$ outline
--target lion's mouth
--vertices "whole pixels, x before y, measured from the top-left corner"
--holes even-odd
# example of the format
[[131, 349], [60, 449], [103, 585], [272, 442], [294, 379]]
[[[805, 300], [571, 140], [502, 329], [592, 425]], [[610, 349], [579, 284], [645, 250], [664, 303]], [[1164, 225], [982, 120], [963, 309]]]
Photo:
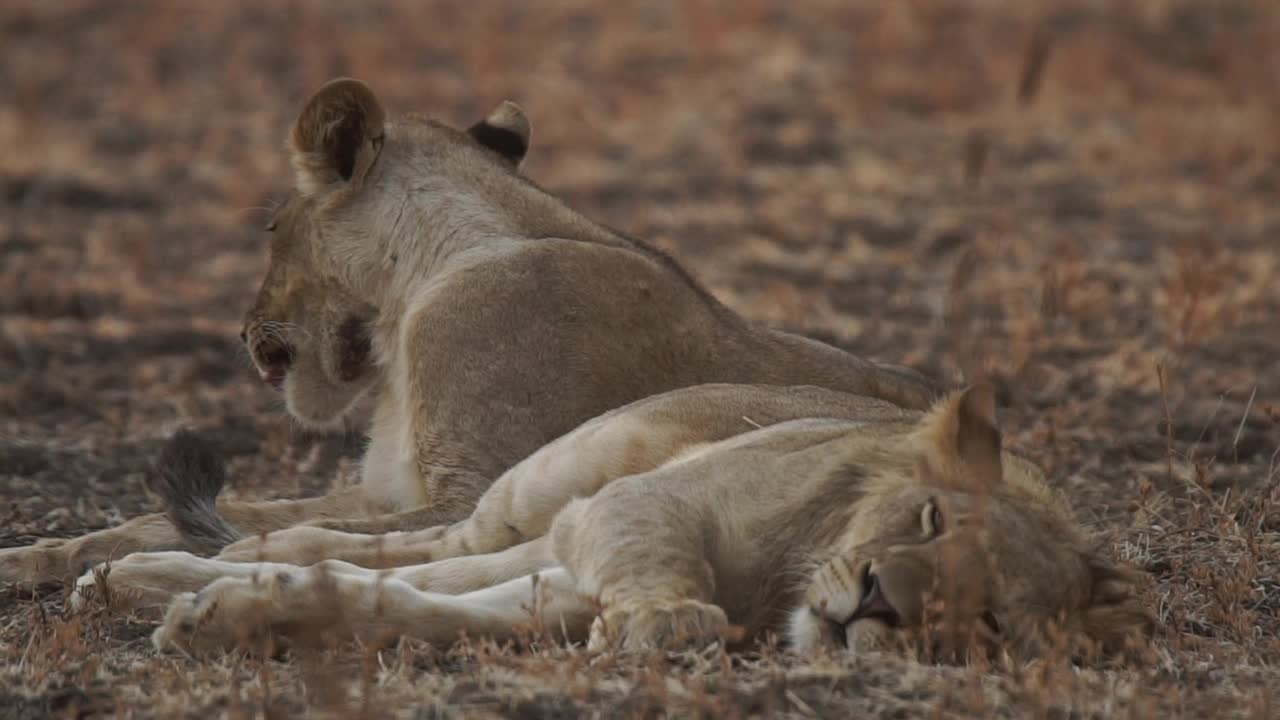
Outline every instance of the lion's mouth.
[[282, 390], [286, 377], [286, 371], [273, 368], [272, 369], [262, 370], [259, 371], [260, 377], [265, 383], [277, 390]]
[[861, 579], [861, 598], [858, 606], [844, 624], [846, 628], [851, 624], [860, 620], [869, 619], [877, 620], [890, 628], [898, 628], [901, 624], [901, 617], [898, 612], [886, 598], [876, 575], [872, 572], [869, 564], [863, 568]]
[[901, 628], [903, 623], [901, 615], [888, 600], [875, 573], [872, 572], [868, 563], [863, 569], [859, 579], [860, 598], [857, 607], [846, 617], [832, 617], [826, 613], [825, 607], [810, 608], [810, 612], [825, 628], [823, 634], [838, 646], [848, 648], [850, 642], [849, 635], [854, 625], [861, 620], [875, 620], [889, 629]]
[[251, 354], [257, 367], [261, 380], [277, 390], [282, 389], [293, 360], [293, 351], [291, 347], [282, 343], [267, 341], [255, 343], [251, 348]]

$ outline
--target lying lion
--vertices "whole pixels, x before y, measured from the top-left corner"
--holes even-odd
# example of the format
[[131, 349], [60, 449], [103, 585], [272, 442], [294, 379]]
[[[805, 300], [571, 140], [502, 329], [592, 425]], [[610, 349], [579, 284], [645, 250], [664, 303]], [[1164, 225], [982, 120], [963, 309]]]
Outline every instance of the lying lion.
[[[600, 647], [631, 649], [678, 646], [743, 632], [748, 639], [775, 632], [801, 653], [842, 646], [859, 652], [905, 642], [949, 657], [979, 643], [1031, 654], [1041, 650], [1049, 624], [1057, 625], [1071, 642], [1115, 650], [1150, 633], [1153, 623], [1134, 595], [1135, 575], [1100, 558], [1032, 464], [1001, 449], [991, 389], [983, 384], [947, 397], [923, 414], [871, 399], [815, 388], [711, 385], [680, 390], [644, 400], [593, 420], [523, 461], [497, 482], [465, 522], [423, 531], [337, 546], [384, 554], [388, 565], [415, 555], [436, 561], [382, 572], [331, 559], [306, 568], [278, 563], [235, 562], [177, 553], [129, 556], [110, 571], [114, 597], [175, 597], [154, 639], [158, 647], [219, 648], [257, 639], [262, 631], [301, 641], [336, 632], [406, 635], [449, 644], [461, 634], [509, 639], [528, 624]], [[170, 453], [169, 461], [190, 469], [211, 465]]]
[[0, 551], [0, 582], [36, 583], [73, 577], [97, 563], [138, 551], [185, 549], [213, 552], [239, 537], [315, 522], [363, 532], [423, 528], [466, 518], [494, 479], [534, 451], [591, 418], [636, 400], [673, 389], [711, 382], [819, 386], [879, 398], [910, 408], [926, 408], [936, 395], [930, 383], [905, 369], [873, 364], [822, 343], [751, 324], [720, 303], [664, 253], [585, 218], [518, 172], [530, 138], [530, 124], [520, 109], [508, 102], [464, 132], [411, 115], [392, 122], [371, 90], [356, 80], [334, 80], [309, 99], [289, 135], [289, 150], [296, 177], [294, 190], [270, 220], [270, 266], [241, 335], [264, 381], [280, 390], [292, 417], [314, 429], [339, 426], [361, 397], [372, 394], [375, 409], [359, 485], [318, 498], [260, 503], [219, 503], [236, 535], [194, 525], [181, 535], [165, 515], [150, 515], [80, 538]]

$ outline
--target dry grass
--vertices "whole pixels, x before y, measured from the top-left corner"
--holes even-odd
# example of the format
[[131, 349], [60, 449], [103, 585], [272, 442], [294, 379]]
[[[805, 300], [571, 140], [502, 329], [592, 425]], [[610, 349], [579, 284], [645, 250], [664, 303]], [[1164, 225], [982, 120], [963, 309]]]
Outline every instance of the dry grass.
[[467, 3], [439, 0], [358, 7], [344, 3], [6, 3], [0, 13], [0, 204], [0, 547], [80, 533], [155, 507], [141, 478], [161, 435], [181, 423], [205, 428], [231, 459], [234, 490], [245, 497], [315, 493], [350, 479], [359, 441], [298, 433], [248, 371], [235, 345], [238, 317], [266, 264], [261, 207], [286, 188], [282, 136], [306, 93], [337, 73], [371, 79], [389, 106], [466, 124], [504, 96], [525, 105], [536, 127], [528, 173], [587, 213], [669, 249], [742, 313], [953, 380], [981, 375], [997, 378], [1010, 405], [1003, 418], [1011, 444], [1039, 462], [1119, 555], [1148, 570], [1161, 633], [1149, 658], [1127, 667], [1077, 669], [1060, 660], [988, 671], [927, 666], [885, 657], [796, 661], [778, 653], [609, 659], [555, 647], [349, 647], [268, 661], [232, 655], [210, 664], [152, 654], [148, 619], [109, 613], [63, 618], [59, 593], [0, 590], [0, 716], [292, 716], [304, 708], [319, 716], [737, 716], [1274, 717], [1280, 708], [1280, 332], [1280, 209], [1280, 10], [1265, 0], [845, 2]]

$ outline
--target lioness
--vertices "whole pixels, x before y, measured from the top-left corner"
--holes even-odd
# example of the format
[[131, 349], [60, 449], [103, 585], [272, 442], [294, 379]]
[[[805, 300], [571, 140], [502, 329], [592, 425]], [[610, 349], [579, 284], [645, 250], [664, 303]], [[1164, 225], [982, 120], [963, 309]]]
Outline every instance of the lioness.
[[[382, 572], [332, 560], [307, 568], [201, 559], [131, 556], [116, 571], [133, 567], [156, 582], [201, 583], [221, 573], [231, 575], [175, 599], [154, 638], [157, 647], [218, 648], [249, 640], [262, 630], [305, 641], [327, 632], [389, 633], [449, 644], [461, 633], [511, 639], [528, 623], [599, 647], [662, 648], [729, 635], [736, 625], [750, 638], [774, 631], [803, 653], [830, 646], [862, 651], [905, 640], [934, 656], [957, 657], [976, 640], [1025, 654], [1040, 650], [1048, 624], [1057, 622], [1069, 639], [1113, 651], [1151, 632], [1152, 622], [1133, 593], [1134, 575], [1100, 558], [1031, 463], [1002, 450], [990, 386], [979, 385], [945, 398], [925, 414], [815, 388], [718, 387], [677, 390], [594, 420], [527, 460], [490, 491], [471, 520], [425, 538], [443, 554], [482, 549], [499, 551]], [[625, 461], [599, 449], [624, 447], [628, 439], [645, 453], [650, 439], [669, 460], [651, 471], [615, 478]], [[783, 421], [753, 430], [740, 414], [753, 408], [771, 420], [786, 414], [788, 397], [816, 415], [834, 411], [843, 417]], [[708, 425], [749, 431], [702, 447]], [[201, 567], [212, 574], [199, 578], [157, 571], [166, 566], [174, 572]]]
[[[933, 386], [912, 371], [868, 362], [819, 342], [751, 324], [715, 300], [668, 255], [583, 217], [519, 173], [530, 139], [530, 124], [520, 108], [507, 101], [465, 132], [413, 115], [391, 122], [372, 90], [356, 80], [340, 78], [311, 96], [289, 133], [288, 148], [295, 172], [295, 188], [271, 219], [270, 267], [241, 334], [264, 381], [282, 391], [291, 416], [315, 429], [338, 426], [365, 393], [377, 394], [360, 486], [319, 498], [263, 503], [220, 503], [221, 512], [240, 533], [257, 534], [325, 518], [335, 527], [370, 532], [426, 527], [465, 518], [494, 479], [530, 453], [592, 417], [649, 395], [706, 382], [816, 385], [881, 398], [906, 407], [924, 408], [936, 397]], [[188, 527], [186, 539], [158, 513], [80, 538], [0, 551], [0, 580], [29, 583], [65, 579], [101, 561], [139, 551], [185, 548], [213, 552], [234, 538]]]

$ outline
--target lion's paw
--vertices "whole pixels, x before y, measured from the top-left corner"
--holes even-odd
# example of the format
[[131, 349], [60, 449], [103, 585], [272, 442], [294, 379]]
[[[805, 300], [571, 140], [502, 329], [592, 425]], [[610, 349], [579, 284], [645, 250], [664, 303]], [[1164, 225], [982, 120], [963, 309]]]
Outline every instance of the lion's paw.
[[595, 650], [617, 648], [626, 651], [655, 649], [676, 650], [699, 646], [722, 638], [731, 633], [731, 627], [724, 612], [719, 606], [690, 599], [668, 601], [625, 602], [604, 611], [592, 625], [588, 648]]
[[183, 585], [193, 583], [188, 568], [200, 559], [186, 552], [132, 553], [118, 560], [97, 565], [84, 572], [76, 581], [67, 601], [70, 609], [75, 612], [84, 610], [96, 602], [117, 610], [128, 610], [163, 607]]
[[229, 650], [238, 647], [261, 651], [264, 640], [270, 639], [270, 626], [279, 621], [282, 607], [289, 605], [285, 597], [294, 579], [288, 572], [271, 572], [257, 578], [220, 578], [197, 593], [183, 593], [172, 599], [161, 626], [153, 633], [152, 640], [157, 650], [162, 652], [174, 650], [197, 654]]

